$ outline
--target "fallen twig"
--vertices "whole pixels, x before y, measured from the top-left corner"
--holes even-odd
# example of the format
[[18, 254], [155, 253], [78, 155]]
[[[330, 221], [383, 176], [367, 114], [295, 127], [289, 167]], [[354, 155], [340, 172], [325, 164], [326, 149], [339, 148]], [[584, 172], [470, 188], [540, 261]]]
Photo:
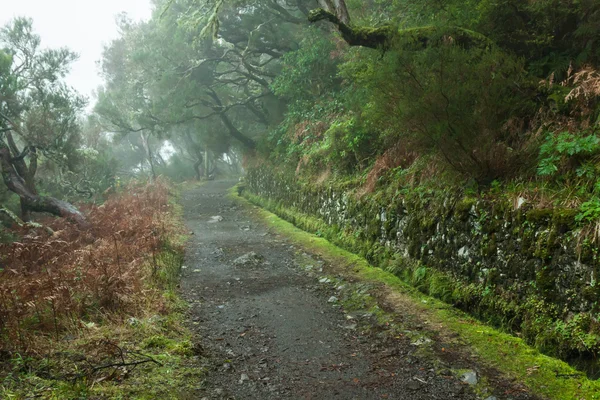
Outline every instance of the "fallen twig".
[[94, 367], [91, 373], [94, 373], [103, 369], [114, 367], [121, 367], [134, 366], [149, 362], [153, 362], [161, 366], [163, 365], [159, 362], [151, 358], [146, 358], [148, 359], [124, 363], [122, 362], [115, 363]]
[[94, 366], [88, 361], [88, 363], [90, 366], [86, 371], [71, 378], [72, 382], [82, 378], [90, 376], [104, 369], [113, 368], [117, 369], [127, 367], [135, 367], [142, 364], [149, 363], [154, 363], [160, 366], [163, 366], [163, 364], [152, 357], [146, 354], [141, 353], [136, 351], [130, 351], [126, 353], [141, 357], [145, 358], [144, 359], [132, 361], [125, 361], [125, 353], [122, 348], [113, 343], [107, 342], [109, 344], [117, 348], [119, 352], [119, 357], [122, 361], [109, 363], [104, 365]]

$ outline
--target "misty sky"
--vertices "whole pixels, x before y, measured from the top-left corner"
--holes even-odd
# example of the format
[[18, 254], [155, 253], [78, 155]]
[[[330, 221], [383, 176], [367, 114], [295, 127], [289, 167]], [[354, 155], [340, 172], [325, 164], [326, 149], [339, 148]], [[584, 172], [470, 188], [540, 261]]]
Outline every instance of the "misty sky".
[[26, 16], [32, 18], [34, 22], [34, 29], [41, 37], [43, 47], [58, 47], [65, 46], [78, 53], [80, 58], [73, 66], [70, 74], [67, 79], [67, 83], [86, 96], [93, 103], [92, 91], [96, 89], [101, 83], [96, 63], [101, 57], [103, 45], [109, 43], [111, 39], [116, 38], [117, 32], [115, 21], [115, 15], [124, 11], [134, 20], [149, 18], [151, 11], [150, 0], [0, 0], [0, 27], [4, 25], [16, 16]]

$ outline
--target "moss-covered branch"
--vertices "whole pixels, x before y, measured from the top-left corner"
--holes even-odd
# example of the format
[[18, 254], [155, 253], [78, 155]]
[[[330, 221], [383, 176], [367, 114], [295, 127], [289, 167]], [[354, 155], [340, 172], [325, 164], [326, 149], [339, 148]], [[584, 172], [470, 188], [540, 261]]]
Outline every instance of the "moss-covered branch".
[[325, 20], [335, 24], [344, 39], [350, 46], [362, 46], [377, 49], [388, 49], [392, 47], [408, 50], [414, 50], [440, 44], [458, 45], [466, 48], [477, 47], [487, 47], [492, 45], [491, 40], [479, 33], [467, 29], [456, 27], [448, 27], [428, 26], [398, 30], [389, 25], [378, 27], [354, 27], [341, 22], [337, 15], [320, 8], [309, 12], [309, 22], [316, 22]]
[[308, 18], [309, 21], [314, 23], [322, 20], [326, 20], [336, 25], [344, 40], [349, 44], [353, 46], [362, 46], [372, 48], [389, 48], [390, 40], [393, 36], [394, 30], [391, 26], [386, 26], [375, 28], [360, 28], [352, 27], [344, 23], [334, 14], [321, 8], [310, 11]]

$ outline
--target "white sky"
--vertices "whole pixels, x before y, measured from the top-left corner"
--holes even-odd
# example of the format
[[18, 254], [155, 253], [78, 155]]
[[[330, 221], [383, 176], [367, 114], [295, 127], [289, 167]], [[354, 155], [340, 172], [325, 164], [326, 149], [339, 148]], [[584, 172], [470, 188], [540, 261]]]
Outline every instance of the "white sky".
[[35, 32], [41, 36], [42, 47], [58, 47], [65, 46], [79, 54], [79, 60], [73, 64], [71, 72], [67, 78], [67, 83], [80, 93], [88, 97], [90, 102], [89, 107], [95, 102], [92, 93], [102, 82], [98, 72], [97, 62], [101, 57], [103, 46], [118, 36], [115, 20], [116, 15], [124, 11], [134, 20], [150, 18], [151, 9], [150, 0], [0, 0], [0, 27], [4, 25], [16, 16], [24, 16], [32, 18]]

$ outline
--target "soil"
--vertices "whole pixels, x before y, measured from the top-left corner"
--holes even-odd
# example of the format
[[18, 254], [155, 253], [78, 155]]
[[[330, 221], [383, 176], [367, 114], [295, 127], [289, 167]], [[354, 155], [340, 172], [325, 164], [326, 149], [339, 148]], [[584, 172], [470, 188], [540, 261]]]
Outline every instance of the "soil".
[[[271, 231], [255, 215], [253, 208], [239, 205], [227, 197], [227, 190], [236, 183], [232, 181], [212, 181], [184, 193], [183, 200], [186, 223], [193, 234], [188, 245], [181, 286], [184, 298], [190, 303], [190, 324], [199, 335], [202, 352], [209, 366], [206, 380], [197, 393], [199, 399], [499, 399], [534, 399], [518, 385], [495, 376], [482, 395], [480, 384], [476, 388], [464, 382], [452, 364], [454, 360], [480, 374], [496, 374], [469, 362], [471, 358], [457, 354], [446, 360], [424, 351], [407, 335], [399, 335], [367, 313], [349, 314], [340, 304], [336, 296], [341, 296], [318, 272], [328, 268], [318, 257], [290, 243], [286, 238]], [[417, 324], [418, 318], [404, 318], [400, 314], [397, 319]], [[431, 349], [440, 351], [441, 343], [432, 343]], [[310, 271], [305, 268], [307, 258], [314, 269]]]

